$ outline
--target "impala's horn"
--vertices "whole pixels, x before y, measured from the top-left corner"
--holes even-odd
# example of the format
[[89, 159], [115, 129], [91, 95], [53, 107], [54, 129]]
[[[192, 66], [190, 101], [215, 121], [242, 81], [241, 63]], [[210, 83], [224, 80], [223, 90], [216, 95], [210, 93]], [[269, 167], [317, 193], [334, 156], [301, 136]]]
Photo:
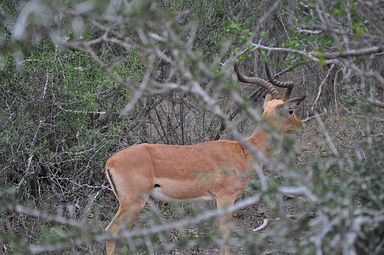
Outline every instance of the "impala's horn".
[[281, 97], [279, 93], [275, 87], [274, 88], [273, 84], [265, 80], [258, 77], [249, 77], [239, 71], [238, 64], [236, 63], [235, 62], [234, 69], [237, 75], [239, 81], [246, 83], [250, 83], [259, 85], [260, 86], [261, 86], [267, 90], [270, 95], [271, 93], [272, 98], [276, 99], [280, 99]]
[[293, 89], [294, 83], [290, 81], [286, 82], [279, 81], [272, 77], [267, 63], [265, 63], [266, 74], [269, 81], [271, 83], [276, 86], [283, 88], [286, 88], [286, 90], [282, 99], [284, 102], [290, 99], [291, 93]]

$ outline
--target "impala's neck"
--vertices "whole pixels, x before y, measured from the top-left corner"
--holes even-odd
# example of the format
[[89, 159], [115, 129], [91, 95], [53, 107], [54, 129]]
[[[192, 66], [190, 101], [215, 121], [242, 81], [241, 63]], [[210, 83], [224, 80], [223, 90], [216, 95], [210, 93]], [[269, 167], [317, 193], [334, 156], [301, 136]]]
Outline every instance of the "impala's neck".
[[[268, 152], [272, 147], [271, 143], [270, 142], [270, 138], [271, 130], [265, 129], [264, 128], [254, 132], [252, 135], [247, 138], [247, 141], [251, 142], [257, 149], [265, 155], [268, 156]], [[264, 115], [263, 119], [268, 122], [270, 126], [278, 132], [283, 133], [287, 133], [287, 131], [285, 127], [285, 123], [281, 123], [278, 119], [272, 118], [268, 118]]]
[[[266, 131], [268, 130], [262, 129], [255, 132], [250, 136], [247, 138], [247, 142], [248, 141], [254, 145], [260, 152], [267, 156], [269, 148], [270, 148], [269, 137], [269, 132]], [[247, 149], [248, 154], [252, 154], [248, 151]]]
[[263, 150], [267, 145], [269, 134], [266, 130], [262, 129], [253, 133], [252, 135], [247, 138], [247, 142], [248, 140], [250, 142], [260, 150]]

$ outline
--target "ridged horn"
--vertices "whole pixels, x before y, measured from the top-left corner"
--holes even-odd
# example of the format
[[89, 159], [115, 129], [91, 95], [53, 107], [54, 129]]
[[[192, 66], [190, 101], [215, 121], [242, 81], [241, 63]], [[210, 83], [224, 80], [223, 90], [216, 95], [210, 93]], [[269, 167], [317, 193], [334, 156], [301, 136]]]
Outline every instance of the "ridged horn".
[[238, 80], [245, 83], [249, 83], [256, 84], [261, 86], [267, 90], [270, 95], [271, 93], [272, 98], [276, 99], [280, 99], [281, 97], [279, 93], [274, 86], [274, 85], [267, 81], [258, 77], [249, 77], [239, 71], [238, 64], [236, 63], [235, 62], [234, 69], [237, 75]]
[[283, 88], [286, 88], [286, 90], [282, 99], [284, 102], [290, 99], [291, 93], [293, 89], [294, 83], [289, 81], [287, 82], [285, 82], [279, 81], [273, 78], [271, 74], [268, 66], [266, 62], [265, 64], [265, 68], [267, 77], [269, 81], [269, 82], [276, 86]]

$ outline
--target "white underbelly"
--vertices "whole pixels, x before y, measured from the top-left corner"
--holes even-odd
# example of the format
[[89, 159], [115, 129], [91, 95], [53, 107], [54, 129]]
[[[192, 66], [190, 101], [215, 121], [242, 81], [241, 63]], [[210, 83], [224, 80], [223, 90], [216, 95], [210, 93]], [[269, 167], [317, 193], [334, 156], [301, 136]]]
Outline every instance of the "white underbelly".
[[192, 201], [206, 201], [213, 200], [214, 198], [214, 196], [209, 194], [203, 195], [204, 196], [194, 197], [183, 198], [177, 197], [173, 197], [169, 194], [166, 194], [162, 192], [162, 188], [160, 187], [154, 187], [150, 195], [153, 198], [157, 200], [169, 202], [173, 202]]

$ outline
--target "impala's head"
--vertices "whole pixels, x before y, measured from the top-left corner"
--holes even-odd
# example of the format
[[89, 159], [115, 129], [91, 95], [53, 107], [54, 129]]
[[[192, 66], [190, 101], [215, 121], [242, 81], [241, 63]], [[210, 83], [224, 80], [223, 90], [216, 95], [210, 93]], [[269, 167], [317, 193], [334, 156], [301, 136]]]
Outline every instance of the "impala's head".
[[[256, 77], [249, 77], [240, 72], [236, 63], [234, 67], [237, 74], [238, 80], [247, 83], [251, 83], [259, 85], [269, 92], [265, 98], [263, 107], [264, 109], [263, 118], [276, 128], [286, 133], [290, 133], [304, 126], [300, 118], [296, 114], [296, 110], [299, 104], [304, 100], [305, 96], [300, 97], [290, 98], [293, 87], [293, 82], [282, 82], [275, 79], [271, 76], [268, 66], [266, 64], [266, 73], [269, 81]], [[275, 86], [279, 87], [286, 88], [285, 95], [281, 97]]]
[[303, 128], [303, 124], [301, 120], [296, 114], [296, 110], [298, 105], [304, 100], [305, 96], [292, 98], [285, 101], [281, 99], [273, 99], [271, 95], [268, 93], [264, 101], [264, 106], [263, 118], [269, 122], [275, 127], [285, 133], [289, 133], [293, 132], [299, 128]]

